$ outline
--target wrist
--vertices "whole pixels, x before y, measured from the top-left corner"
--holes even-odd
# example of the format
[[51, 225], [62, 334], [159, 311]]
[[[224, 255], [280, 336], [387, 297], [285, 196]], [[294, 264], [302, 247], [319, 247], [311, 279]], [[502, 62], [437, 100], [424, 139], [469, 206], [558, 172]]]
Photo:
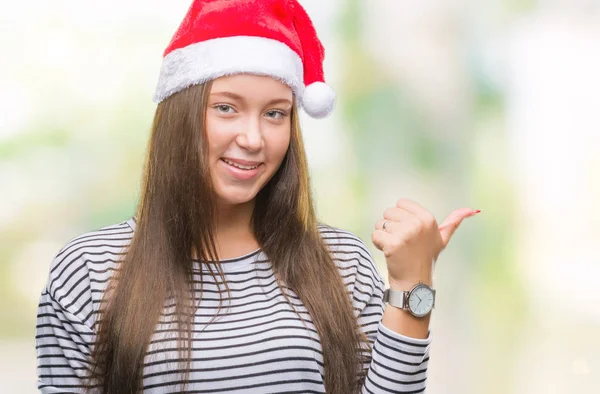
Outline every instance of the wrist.
[[383, 302], [388, 304], [398, 309], [408, 312], [414, 317], [420, 319], [429, 315], [435, 304], [435, 295], [436, 291], [432, 287], [432, 282], [426, 283], [422, 280], [413, 281], [407, 280], [397, 281], [392, 278], [389, 289], [385, 290], [383, 296]]
[[429, 287], [433, 287], [433, 280], [431, 276], [422, 276], [424, 277], [419, 277], [412, 279], [400, 279], [388, 278], [389, 286], [392, 290], [399, 291], [408, 291], [412, 289], [416, 285], [421, 282], [429, 286]]

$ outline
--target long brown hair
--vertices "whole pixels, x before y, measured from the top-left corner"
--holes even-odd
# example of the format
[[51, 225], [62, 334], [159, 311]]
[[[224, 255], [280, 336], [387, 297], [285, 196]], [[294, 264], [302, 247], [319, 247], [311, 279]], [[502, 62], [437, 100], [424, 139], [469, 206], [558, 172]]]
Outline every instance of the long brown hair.
[[[159, 104], [156, 110], [149, 143], [135, 233], [117, 271], [107, 286], [99, 315], [97, 339], [92, 354], [91, 383], [100, 387], [103, 393], [136, 393], [141, 390], [145, 355], [167, 298], [174, 300], [178, 333], [178, 348], [185, 365], [184, 381], [189, 377], [192, 323], [195, 310], [194, 299], [201, 299], [203, 289], [194, 285], [192, 265], [193, 254], [202, 261], [216, 261], [209, 274], [229, 291], [223, 272], [218, 263], [213, 226], [215, 215], [214, 192], [206, 158], [207, 150], [204, 119], [211, 82], [190, 87], [174, 94]], [[349, 296], [327, 246], [320, 236], [312, 199], [306, 157], [299, 126], [297, 108], [294, 103], [291, 116], [291, 135], [289, 148], [279, 169], [258, 194], [252, 218], [252, 227], [259, 245], [269, 258], [277, 279], [294, 291], [307, 309], [319, 335], [323, 353], [326, 389], [328, 393], [345, 394], [356, 392], [364, 379], [362, 371], [366, 338], [358, 325]]]

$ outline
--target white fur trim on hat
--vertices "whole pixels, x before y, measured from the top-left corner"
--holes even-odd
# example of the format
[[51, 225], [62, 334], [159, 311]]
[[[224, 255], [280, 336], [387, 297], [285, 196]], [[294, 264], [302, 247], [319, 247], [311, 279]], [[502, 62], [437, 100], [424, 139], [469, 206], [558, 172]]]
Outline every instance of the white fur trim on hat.
[[330, 86], [322, 82], [313, 82], [305, 88], [302, 100], [302, 105], [304, 109], [311, 117], [318, 118], [322, 118], [328, 116], [333, 111], [336, 97], [335, 93]]
[[157, 85], [153, 99], [154, 103], [159, 103], [167, 97], [192, 85], [202, 83], [222, 76], [243, 73], [271, 76], [281, 81], [291, 87], [297, 98], [297, 102], [301, 104], [304, 89], [303, 74], [303, 65], [299, 55], [285, 44], [277, 40], [262, 37], [248, 36], [233, 36], [212, 39], [192, 44], [182, 48], [174, 50], [165, 56], [163, 60]]

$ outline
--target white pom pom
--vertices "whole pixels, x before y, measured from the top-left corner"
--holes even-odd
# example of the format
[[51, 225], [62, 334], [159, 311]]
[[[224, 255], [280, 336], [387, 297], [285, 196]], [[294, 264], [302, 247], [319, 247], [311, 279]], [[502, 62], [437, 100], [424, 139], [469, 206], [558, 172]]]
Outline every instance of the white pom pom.
[[314, 82], [307, 86], [304, 91], [302, 99], [302, 106], [307, 114], [314, 118], [322, 118], [328, 116], [333, 111], [336, 96], [334, 90], [323, 82]]

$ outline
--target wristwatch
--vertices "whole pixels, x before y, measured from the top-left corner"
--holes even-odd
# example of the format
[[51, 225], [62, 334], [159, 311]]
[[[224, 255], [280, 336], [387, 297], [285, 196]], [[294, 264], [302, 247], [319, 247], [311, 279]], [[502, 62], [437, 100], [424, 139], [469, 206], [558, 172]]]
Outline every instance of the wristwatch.
[[408, 311], [413, 315], [417, 317], [423, 317], [430, 313], [435, 305], [435, 290], [422, 282], [420, 282], [409, 291], [396, 291], [389, 288], [385, 290], [383, 299], [384, 303], [388, 303], [393, 306]]

